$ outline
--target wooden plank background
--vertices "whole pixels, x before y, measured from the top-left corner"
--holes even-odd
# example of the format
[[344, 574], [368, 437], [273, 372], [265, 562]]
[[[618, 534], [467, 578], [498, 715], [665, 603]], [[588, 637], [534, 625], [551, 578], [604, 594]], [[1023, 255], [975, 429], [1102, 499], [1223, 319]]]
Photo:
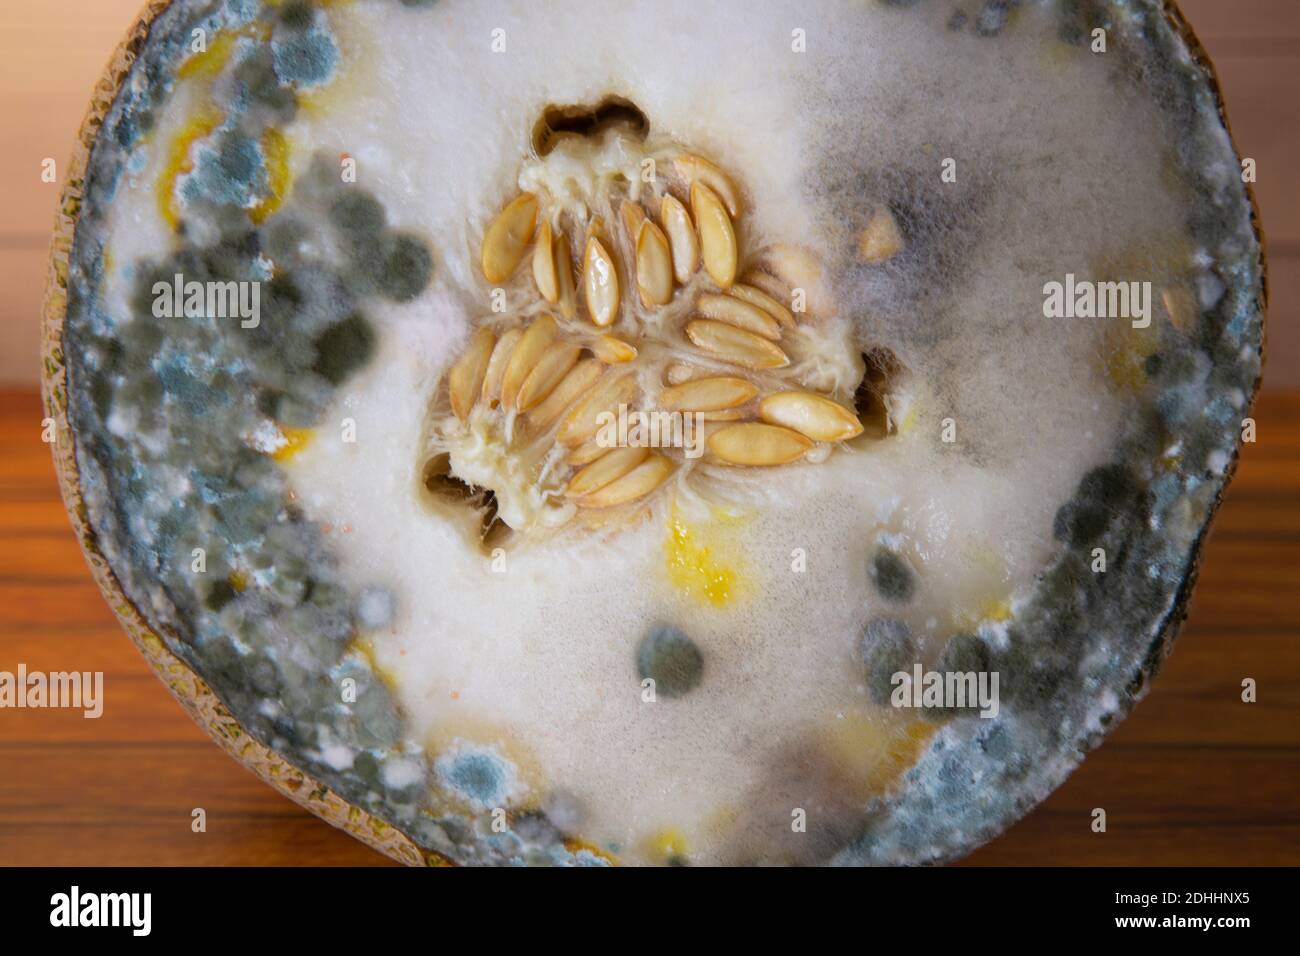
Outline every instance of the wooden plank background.
[[[59, 501], [47, 447], [40, 440], [40, 406], [35, 391], [38, 309], [45, 251], [57, 187], [39, 183], [40, 160], [49, 155], [65, 162], [91, 86], [140, 0], [0, 0], [6, 26], [0, 45], [0, 107], [7, 147], [0, 151], [0, 384], [0, 462], [0, 669], [103, 670], [110, 704], [99, 721], [62, 711], [0, 711], [0, 864], [382, 864], [388, 861], [268, 789], [217, 749], [185, 716], [134, 650], [91, 581]], [[1293, 171], [1300, 154], [1300, 4], [1292, 0], [1189, 0], [1181, 4], [1220, 68], [1239, 148], [1260, 163], [1258, 193], [1270, 242], [1272, 301], [1266, 391], [1256, 411], [1260, 441], [1249, 447], [1211, 535], [1189, 621], [1149, 697], [1055, 794], [1009, 832], [968, 858], [967, 864], [1295, 865], [1300, 862], [1300, 399], [1300, 181]], [[1248, 706], [1239, 699], [1242, 678], [1256, 678], [1260, 702]], [[1108, 810], [1108, 833], [1094, 835], [1088, 826], [1094, 806]], [[190, 813], [197, 806], [207, 811], [207, 833], [190, 832]]]

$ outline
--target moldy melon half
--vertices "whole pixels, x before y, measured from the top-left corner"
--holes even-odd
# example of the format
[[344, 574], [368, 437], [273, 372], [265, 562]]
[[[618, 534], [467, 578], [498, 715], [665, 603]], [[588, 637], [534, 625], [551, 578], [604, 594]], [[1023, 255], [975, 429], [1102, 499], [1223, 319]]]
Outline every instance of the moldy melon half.
[[[465, 0], [181, 0], [149, 6], [100, 87], [64, 197], [46, 307], [45, 389], [65, 496], [99, 583], [144, 653], [192, 714], [237, 758], [310, 809], [405, 862], [580, 864], [914, 863], [952, 859], [1002, 830], [1048, 794], [1142, 695], [1183, 614], [1202, 537], [1231, 470], [1260, 371], [1264, 269], [1251, 206], [1205, 60], [1176, 12], [1159, 3], [917, 4], [470, 3]], [[963, 674], [994, 695], [977, 706], [921, 694], [929, 675]]]

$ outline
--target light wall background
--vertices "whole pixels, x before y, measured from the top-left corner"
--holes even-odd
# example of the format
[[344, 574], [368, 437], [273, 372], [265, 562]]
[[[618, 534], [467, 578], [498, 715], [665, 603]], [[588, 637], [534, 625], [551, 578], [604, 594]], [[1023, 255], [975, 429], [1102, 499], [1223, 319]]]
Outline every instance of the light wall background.
[[[38, 380], [39, 318], [50, 232], [66, 165], [91, 92], [112, 51], [143, 5], [143, 0], [0, 0], [0, 387], [36, 387]], [[1180, 5], [1215, 61], [1225, 92], [1238, 149], [1258, 162], [1257, 196], [1262, 210], [1270, 263], [1269, 349], [1264, 383], [1270, 388], [1300, 388], [1300, 177], [1295, 169], [1300, 156], [1300, 0], [1184, 0]], [[47, 185], [39, 179], [43, 158], [55, 158], [61, 182]], [[979, 0], [961, 0], [961, 6], [974, 7]], [[954, 4], [958, 0], [927, 0]]]

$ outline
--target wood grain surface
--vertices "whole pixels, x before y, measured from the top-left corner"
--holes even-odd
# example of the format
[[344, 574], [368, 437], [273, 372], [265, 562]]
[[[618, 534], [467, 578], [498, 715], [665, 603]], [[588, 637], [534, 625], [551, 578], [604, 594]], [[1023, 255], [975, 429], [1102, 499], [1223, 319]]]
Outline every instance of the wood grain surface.
[[[1189, 620], [1147, 699], [1054, 795], [1006, 834], [968, 858], [967, 864], [1294, 865], [1300, 861], [1300, 510], [1300, 392], [1265, 393], [1256, 410], [1259, 441], [1248, 447], [1211, 535]], [[0, 710], [0, 864], [84, 865], [141, 864], [386, 865], [388, 861], [270, 790], [222, 753], [184, 714], [135, 651], [92, 582], [59, 500], [48, 447], [40, 441], [42, 411], [33, 391], [0, 391], [0, 669], [104, 671], [106, 707], [97, 721], [60, 710]], [[1258, 681], [1259, 702], [1241, 703], [1240, 684], [1246, 676]], [[1095, 835], [1089, 826], [1093, 807], [1107, 809], [1108, 831]], [[207, 833], [191, 833], [191, 812], [206, 810]]]

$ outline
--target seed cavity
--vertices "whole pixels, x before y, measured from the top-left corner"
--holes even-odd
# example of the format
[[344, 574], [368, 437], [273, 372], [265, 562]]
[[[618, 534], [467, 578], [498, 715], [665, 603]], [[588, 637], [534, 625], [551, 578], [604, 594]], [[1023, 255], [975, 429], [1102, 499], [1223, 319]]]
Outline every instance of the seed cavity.
[[[484, 540], [517, 541], [572, 525], [579, 529], [623, 527], [677, 487], [706, 495], [743, 488], [753, 469], [822, 462], [847, 440], [859, 449], [890, 431], [900, 408], [892, 390], [902, 367], [886, 352], [834, 357], [835, 368], [867, 368], [861, 383], [822, 373], [830, 349], [843, 349], [817, 258], [799, 246], [742, 247], [744, 208], [739, 181], [715, 161], [649, 136], [646, 118], [631, 105], [611, 99], [594, 108], [549, 108], [535, 130], [535, 153], [516, 176], [523, 189], [487, 223], [480, 256], [484, 280], [505, 287], [505, 312], [494, 297], [492, 318], [473, 332], [430, 403], [423, 452], [432, 499], [466, 506], [465, 527]], [[678, 438], [610, 442], [605, 426], [631, 424], [642, 416], [672, 416]], [[686, 415], [703, 424], [704, 459], [687, 453]], [[375, 217], [364, 202], [338, 212], [364, 224]], [[647, 161], [667, 163], [667, 175], [642, 178]], [[741, 262], [757, 264], [737, 282]]]

